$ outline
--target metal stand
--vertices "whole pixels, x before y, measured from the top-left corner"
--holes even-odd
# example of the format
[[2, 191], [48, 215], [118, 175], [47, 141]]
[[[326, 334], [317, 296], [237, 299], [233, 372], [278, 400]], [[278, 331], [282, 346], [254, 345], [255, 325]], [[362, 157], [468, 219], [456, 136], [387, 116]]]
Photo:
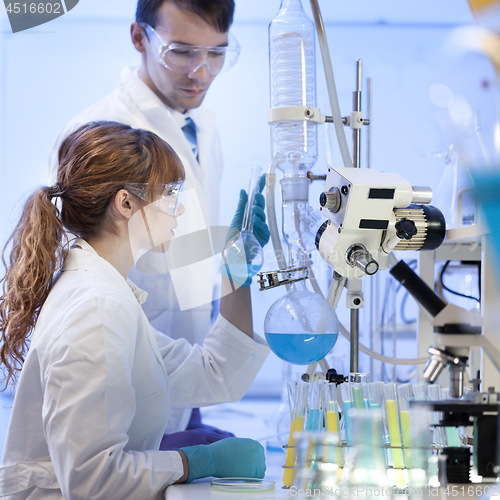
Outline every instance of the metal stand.
[[[350, 325], [350, 333], [351, 337], [350, 346], [350, 373], [358, 373], [359, 343], [359, 310], [363, 305], [363, 297], [361, 279], [348, 279], [347, 289], [348, 287], [347, 306], [351, 310]], [[343, 123], [351, 127], [353, 132], [353, 164], [354, 168], [360, 168], [361, 138], [361, 129], [363, 125], [369, 125], [369, 120], [364, 120], [361, 111], [362, 60], [356, 61], [356, 89], [353, 93], [353, 110], [349, 117], [343, 117]]]

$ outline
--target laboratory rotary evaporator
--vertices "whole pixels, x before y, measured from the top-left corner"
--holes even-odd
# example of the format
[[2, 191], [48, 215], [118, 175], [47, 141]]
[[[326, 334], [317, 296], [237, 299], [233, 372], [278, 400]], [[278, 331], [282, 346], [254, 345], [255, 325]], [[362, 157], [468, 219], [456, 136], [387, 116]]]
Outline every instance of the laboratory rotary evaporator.
[[[435, 435], [443, 428], [473, 426], [473, 432], [461, 443], [453, 443], [444, 448], [449, 482], [469, 482], [470, 443], [474, 452], [474, 472], [485, 480], [496, 478], [499, 471], [496, 445], [498, 421], [497, 395], [493, 390], [483, 393], [472, 390], [463, 398], [464, 373], [471, 348], [483, 348], [498, 370], [500, 366], [500, 351], [483, 335], [480, 316], [443, 301], [402, 261], [398, 261], [391, 252], [402, 250], [433, 250], [440, 246], [445, 237], [445, 220], [439, 209], [431, 206], [432, 192], [430, 188], [413, 186], [399, 175], [360, 167], [360, 131], [370, 123], [361, 113], [361, 60], [356, 63], [356, 89], [353, 93], [353, 108], [349, 116], [342, 117], [336, 92], [332, 65], [318, 0], [310, 0], [314, 22], [305, 13], [299, 0], [282, 0], [278, 14], [269, 27], [271, 109], [267, 112], [271, 135], [272, 160], [266, 178], [267, 217], [279, 270], [262, 271], [263, 255], [247, 254], [246, 259], [257, 270], [261, 291], [284, 285], [287, 292], [271, 306], [265, 318], [264, 331], [269, 345], [276, 355], [287, 362], [309, 366], [302, 378], [307, 382], [323, 378], [327, 385], [359, 382], [363, 376], [358, 369], [359, 333], [359, 313], [364, 304], [361, 278], [375, 274], [379, 269], [388, 269], [432, 318], [436, 342], [428, 351], [430, 355], [423, 372], [425, 381], [432, 385], [446, 365], [450, 370], [450, 397], [448, 401], [421, 401], [412, 405], [428, 405], [434, 416], [441, 412], [441, 420], [433, 421]], [[315, 176], [310, 172], [317, 159], [317, 127], [326, 122], [333, 123], [344, 166], [329, 168], [326, 176]], [[340, 329], [350, 339], [350, 374], [345, 376], [328, 367], [324, 358], [334, 346]], [[325, 116], [316, 106], [315, 55], [316, 31], [323, 61], [332, 116]], [[313, 275], [309, 257], [315, 249], [333, 269], [333, 278], [325, 299]], [[347, 306], [350, 310], [350, 333], [339, 323], [335, 311], [341, 292], [347, 288]], [[286, 247], [282, 247], [276, 216], [275, 195], [277, 169], [283, 174], [280, 181], [282, 197], [282, 234]], [[309, 205], [309, 187], [311, 180], [325, 178], [325, 185], [318, 201], [319, 212]], [[344, 132], [345, 125], [352, 130], [352, 160]], [[250, 188], [254, 191], [258, 171], [254, 171]], [[312, 285], [313, 292], [306, 288], [306, 279]], [[431, 398], [410, 396], [410, 400]], [[344, 410], [344, 425], [349, 417]]]

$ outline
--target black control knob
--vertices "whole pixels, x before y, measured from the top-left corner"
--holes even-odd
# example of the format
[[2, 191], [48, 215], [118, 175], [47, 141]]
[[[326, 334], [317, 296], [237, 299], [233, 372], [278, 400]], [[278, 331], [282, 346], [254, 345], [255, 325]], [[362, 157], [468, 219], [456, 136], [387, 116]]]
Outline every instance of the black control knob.
[[395, 223], [396, 235], [401, 239], [409, 240], [417, 234], [417, 229], [414, 222], [411, 219], [404, 218]]

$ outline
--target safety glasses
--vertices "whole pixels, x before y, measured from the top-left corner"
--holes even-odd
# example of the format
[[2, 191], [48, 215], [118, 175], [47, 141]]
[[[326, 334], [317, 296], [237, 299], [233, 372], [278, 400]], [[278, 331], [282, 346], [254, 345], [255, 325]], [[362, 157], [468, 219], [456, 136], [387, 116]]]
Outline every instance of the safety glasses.
[[[183, 186], [183, 182], [178, 181], [167, 184], [161, 184], [160, 195], [158, 199], [153, 202], [159, 208], [164, 212], [170, 215], [176, 215], [180, 205]], [[123, 187], [129, 192], [147, 202], [147, 196], [146, 196], [148, 185], [147, 183], [128, 183]]]
[[205, 64], [210, 75], [213, 76], [226, 71], [233, 67], [237, 60], [240, 52], [240, 46], [234, 37], [230, 32], [228, 46], [218, 47], [198, 46], [186, 45], [178, 43], [170, 43], [164, 40], [155, 29], [145, 23], [140, 24], [146, 32], [149, 41], [153, 47], [157, 55], [157, 61], [173, 72], [189, 74], [195, 72]]

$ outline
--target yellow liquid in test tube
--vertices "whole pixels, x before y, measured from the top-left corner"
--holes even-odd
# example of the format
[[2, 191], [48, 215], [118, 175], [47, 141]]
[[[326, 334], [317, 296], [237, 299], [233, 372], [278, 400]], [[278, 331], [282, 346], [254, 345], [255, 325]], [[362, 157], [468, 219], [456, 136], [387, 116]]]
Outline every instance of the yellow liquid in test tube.
[[405, 481], [403, 467], [404, 469], [404, 461], [402, 448], [392, 448], [392, 446], [399, 447], [397, 446], [402, 446], [401, 435], [399, 425], [396, 401], [394, 400], [386, 400], [386, 407], [389, 431], [391, 450], [395, 475], [396, 487], [405, 487]]
[[[338, 419], [338, 411], [326, 411], [327, 431], [334, 433], [338, 436], [339, 440], [339, 446], [340, 444], [339, 424]], [[341, 448], [337, 447], [335, 451], [335, 462], [339, 467], [343, 465], [342, 460]]]
[[411, 438], [411, 420], [410, 411], [406, 410], [406, 411], [401, 410], [400, 413], [401, 424], [402, 436], [402, 442], [405, 447], [409, 447]]
[[295, 443], [293, 437], [293, 433], [297, 431], [302, 431], [304, 428], [304, 416], [292, 420], [288, 445], [286, 456], [284, 473], [283, 480], [283, 485], [286, 487], [290, 487], [292, 483], [293, 479], [295, 462], [296, 458], [296, 450], [294, 446]]
[[[411, 414], [409, 410], [401, 410], [400, 413], [401, 424], [402, 436], [402, 441], [405, 448], [409, 448], [411, 445]], [[404, 454], [405, 459], [408, 472], [408, 476], [410, 481], [412, 480], [411, 471], [411, 450], [406, 450]]]

